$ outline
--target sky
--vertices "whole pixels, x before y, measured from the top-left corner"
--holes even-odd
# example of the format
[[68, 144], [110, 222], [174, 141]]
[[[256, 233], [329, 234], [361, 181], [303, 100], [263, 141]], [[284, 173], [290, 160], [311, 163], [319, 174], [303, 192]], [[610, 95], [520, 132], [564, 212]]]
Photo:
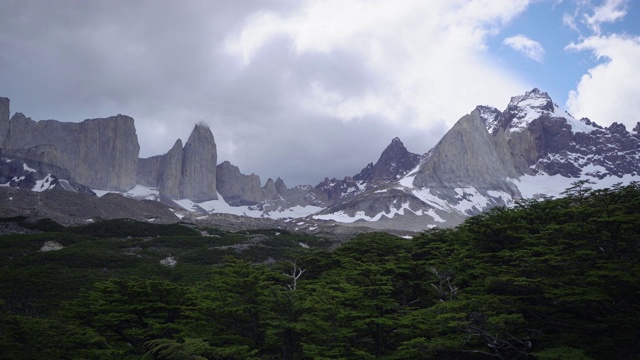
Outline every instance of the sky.
[[319, 183], [323, 178], [355, 176], [368, 162], [375, 162], [394, 137], [399, 137], [411, 153], [427, 153], [456, 121], [480, 104], [505, 109], [510, 98], [536, 87], [549, 93], [553, 100], [576, 117], [587, 117], [604, 127], [618, 121], [631, 130], [640, 119], [640, 1], [626, 0], [186, 0], [93, 1], [73, 0], [0, 0], [0, 96], [11, 98], [11, 112], [21, 112], [35, 120], [53, 119], [73, 122], [125, 113], [135, 119], [141, 158], [166, 153], [179, 137], [185, 142], [196, 123], [206, 123], [213, 132], [218, 150], [218, 162], [228, 160], [246, 174], [255, 173], [264, 181], [281, 177], [288, 186]]

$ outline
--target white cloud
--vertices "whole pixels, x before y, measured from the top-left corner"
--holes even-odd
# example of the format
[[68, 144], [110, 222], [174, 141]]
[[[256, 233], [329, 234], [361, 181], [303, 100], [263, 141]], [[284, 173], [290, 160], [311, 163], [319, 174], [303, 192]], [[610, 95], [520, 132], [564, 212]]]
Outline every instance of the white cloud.
[[601, 6], [594, 8], [592, 15], [586, 15], [585, 13], [584, 20], [585, 24], [590, 27], [593, 32], [597, 34], [601, 33], [600, 25], [604, 23], [613, 23], [623, 18], [627, 13], [626, 9], [629, 1], [627, 0], [606, 0]]
[[508, 46], [519, 52], [529, 58], [537, 62], [542, 63], [544, 59], [545, 51], [541, 44], [523, 35], [519, 34], [514, 36], [510, 37], [504, 39], [503, 43]]
[[[248, 63], [271, 38], [282, 37], [290, 40], [290, 49], [298, 56], [309, 54], [332, 54], [344, 52], [356, 55], [362, 61], [360, 65], [373, 75], [373, 79], [361, 93], [349, 94], [341, 87], [345, 84], [328, 83], [324, 78], [314, 79], [307, 84], [307, 91], [299, 94], [299, 102], [306, 105], [307, 110], [348, 121], [367, 116], [383, 116], [388, 121], [426, 131], [435, 122], [446, 121], [450, 126], [479, 103], [500, 105], [511, 96], [528, 88], [516, 79], [505, 73], [489, 60], [485, 52], [487, 38], [497, 34], [504, 25], [523, 12], [529, 4], [530, 0], [424, 1], [420, 0], [394, 1], [358, 1], [325, 0], [321, 1], [308, 1], [301, 11], [283, 16], [270, 13], [257, 15], [237, 33], [226, 39], [226, 50]], [[540, 50], [535, 50], [534, 56], [540, 57]]]
[[568, 45], [565, 49], [576, 51], [590, 51], [603, 62], [589, 70], [580, 80], [576, 90], [570, 92], [567, 107], [574, 116], [582, 117], [586, 116], [602, 125], [606, 125], [616, 122], [625, 124], [630, 131], [640, 119], [640, 74], [637, 70], [640, 63], [640, 36], [634, 36], [611, 35], [609, 36], [593, 36], [585, 39], [581, 42]]

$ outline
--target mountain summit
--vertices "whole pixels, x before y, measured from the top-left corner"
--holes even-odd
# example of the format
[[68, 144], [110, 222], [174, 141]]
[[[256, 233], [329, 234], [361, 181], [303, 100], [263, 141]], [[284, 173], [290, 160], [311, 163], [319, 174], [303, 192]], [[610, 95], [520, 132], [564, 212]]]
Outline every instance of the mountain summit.
[[396, 180], [400, 178], [415, 167], [421, 161], [421, 155], [410, 153], [399, 138], [395, 137], [382, 153], [376, 164], [370, 163], [359, 173], [352, 178], [356, 181], [376, 185], [388, 181]]

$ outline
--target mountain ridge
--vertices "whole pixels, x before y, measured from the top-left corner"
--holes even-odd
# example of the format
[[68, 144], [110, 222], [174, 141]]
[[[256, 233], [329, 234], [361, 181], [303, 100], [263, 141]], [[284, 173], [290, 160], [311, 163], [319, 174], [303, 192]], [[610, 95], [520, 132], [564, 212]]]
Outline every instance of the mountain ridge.
[[[302, 228], [310, 229], [334, 226], [362, 226], [410, 229], [416, 231], [436, 226], [454, 226], [470, 216], [495, 206], [508, 206], [524, 196], [558, 196], [554, 186], [543, 185], [552, 182], [568, 185], [571, 181], [587, 179], [602, 181], [599, 186], [607, 186], [615, 180], [632, 181], [640, 174], [640, 121], [630, 133], [623, 125], [615, 123], [605, 128], [586, 118], [576, 119], [557, 105], [546, 93], [535, 88], [520, 95], [512, 97], [503, 112], [492, 106], [481, 105], [459, 119], [435, 146], [422, 155], [409, 152], [399, 138], [393, 138], [376, 162], [365, 165], [357, 174], [339, 179], [326, 178], [316, 185], [300, 185], [289, 189], [281, 178], [267, 180], [263, 185], [258, 174], [245, 175], [237, 167], [226, 160], [217, 165], [217, 151], [212, 131], [203, 124], [196, 125], [186, 143], [178, 139], [166, 154], [137, 160], [135, 186], [129, 189], [113, 188], [132, 197], [160, 200], [171, 206], [183, 208], [181, 216], [190, 216], [188, 211], [195, 211], [199, 220], [217, 212], [298, 222]], [[57, 158], [67, 156], [54, 145], [37, 145], [47, 151], [20, 149], [18, 141], [6, 135], [3, 142], [2, 154], [40, 154], [40, 160], [60, 162]], [[22, 123], [37, 127], [33, 121], [18, 113], [9, 120], [9, 100], [0, 97], [0, 132], [9, 132]], [[68, 177], [75, 176], [75, 171], [71, 170]]]

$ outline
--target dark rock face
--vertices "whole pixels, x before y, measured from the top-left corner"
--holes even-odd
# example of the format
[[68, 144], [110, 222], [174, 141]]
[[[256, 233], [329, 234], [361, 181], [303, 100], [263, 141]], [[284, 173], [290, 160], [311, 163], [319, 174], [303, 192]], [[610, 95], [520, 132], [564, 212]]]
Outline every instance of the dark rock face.
[[229, 205], [255, 205], [265, 200], [260, 183], [260, 177], [254, 174], [248, 175], [242, 174], [237, 166], [232, 165], [229, 161], [225, 161], [217, 166], [216, 175], [217, 190]]
[[275, 185], [276, 189], [279, 194], [285, 194], [288, 189], [286, 185], [282, 179], [281, 178], [277, 178], [276, 182], [275, 180]]
[[80, 123], [64, 123], [54, 120], [34, 121], [17, 112], [7, 124], [4, 114], [0, 114], [0, 133], [6, 133], [2, 143], [2, 148], [7, 150], [26, 149], [33, 148], [40, 145], [50, 145], [54, 147], [44, 151], [55, 150], [56, 154], [50, 156], [57, 158], [54, 165], [69, 169], [72, 175], [81, 183], [94, 188], [116, 190], [126, 190], [135, 185], [139, 147], [133, 119], [127, 116], [119, 115], [106, 118], [86, 120]]
[[368, 163], [359, 173], [352, 177], [348, 176], [341, 180], [326, 178], [313, 188], [317, 200], [327, 203], [332, 204], [337, 201], [348, 199], [377, 186], [384, 183], [394, 181], [399, 179], [413, 169], [420, 163], [422, 156], [409, 152], [400, 139], [396, 137], [391, 142], [385, 149], [376, 163]]
[[0, 147], [5, 139], [9, 129], [10, 113], [10, 101], [8, 98], [0, 97]]
[[59, 167], [48, 162], [43, 162], [16, 156], [16, 154], [8, 155], [5, 152], [0, 159], [0, 184], [5, 187], [10, 187], [39, 192], [44, 191], [66, 191], [94, 196], [96, 195], [87, 187], [74, 180], [67, 169]]
[[400, 139], [396, 137], [392, 141], [390, 145], [384, 150], [375, 165], [369, 164], [358, 174], [352, 178], [356, 181], [361, 181], [366, 182], [372, 185], [376, 185], [384, 182], [396, 180], [400, 178], [417, 166], [421, 159], [421, 155], [410, 153]]

